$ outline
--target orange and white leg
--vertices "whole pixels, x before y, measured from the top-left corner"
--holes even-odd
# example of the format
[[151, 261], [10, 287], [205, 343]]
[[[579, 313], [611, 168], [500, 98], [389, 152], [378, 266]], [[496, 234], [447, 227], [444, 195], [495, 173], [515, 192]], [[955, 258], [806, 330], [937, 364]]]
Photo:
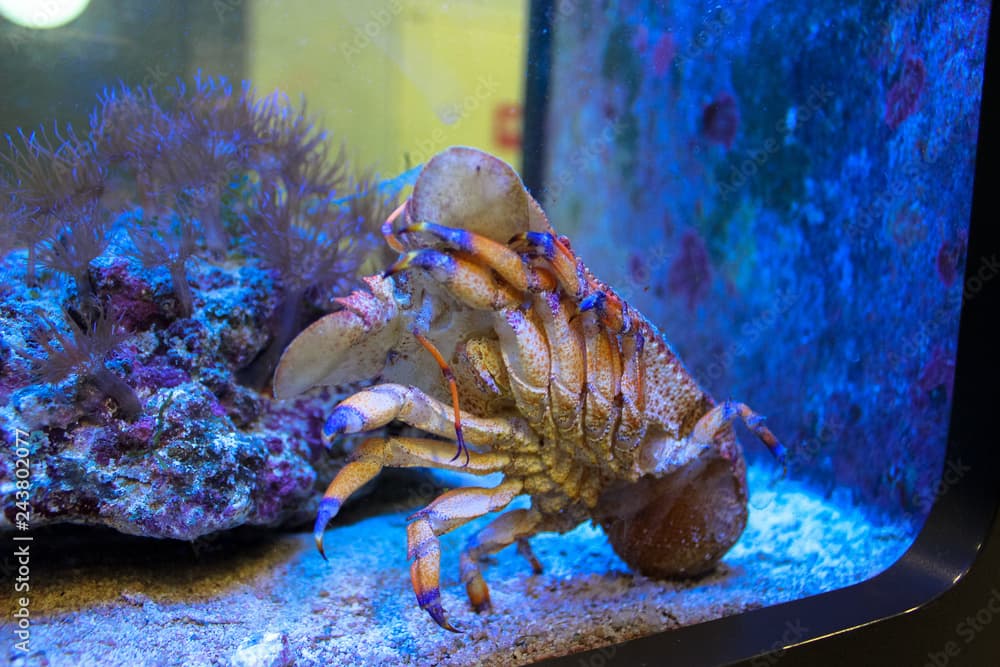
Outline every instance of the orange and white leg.
[[620, 450], [629, 450], [637, 446], [644, 438], [648, 423], [645, 414], [644, 366], [642, 362], [644, 339], [642, 332], [637, 330], [631, 335], [619, 336], [623, 370], [621, 380], [621, 409], [620, 422], [615, 434], [614, 448]]
[[395, 221], [402, 215], [405, 220], [405, 215], [409, 202], [408, 198], [392, 212], [382, 226], [381, 232], [388, 246], [397, 252], [404, 252], [405, 248], [394, 232]]
[[474, 610], [478, 612], [489, 610], [491, 606], [489, 590], [481, 574], [480, 561], [484, 557], [498, 552], [516, 542], [520, 553], [528, 560], [535, 574], [542, 573], [541, 565], [531, 550], [528, 539], [539, 532], [542, 516], [534, 509], [518, 509], [501, 515], [473, 536], [460, 558], [460, 577], [466, 588], [470, 602]]
[[579, 309], [583, 312], [591, 310], [597, 313], [602, 324], [609, 330], [617, 334], [627, 335], [633, 333], [636, 327], [636, 318], [629, 305], [609, 288], [605, 287], [596, 288], [579, 301]]
[[326, 558], [323, 547], [323, 536], [326, 525], [334, 518], [345, 501], [363, 485], [378, 475], [384, 467], [429, 467], [467, 472], [479, 475], [484, 475], [502, 470], [509, 462], [509, 456], [497, 453], [470, 453], [468, 463], [464, 465], [452, 463], [454, 444], [447, 441], [420, 438], [391, 437], [367, 439], [359, 445], [352, 455], [352, 460], [341, 469], [329, 485], [320, 503], [314, 527], [314, 536], [318, 550]]
[[415, 269], [426, 271], [433, 279], [447, 288], [457, 299], [470, 308], [477, 310], [497, 310], [519, 306], [524, 299], [523, 294], [503, 280], [498, 278], [491, 268], [478, 263], [473, 256], [461, 251], [444, 251], [427, 248], [406, 252], [384, 272], [383, 276], [388, 277], [400, 272]]
[[[561, 292], [548, 292], [537, 296], [535, 309], [544, 327], [550, 350], [550, 364], [549, 391], [554, 421], [561, 439], [571, 442], [583, 442], [583, 416], [584, 388], [586, 380], [586, 346], [583, 329], [580, 322], [573, 321], [577, 305]], [[555, 479], [561, 483], [563, 479]]]
[[[611, 451], [613, 439], [617, 431], [621, 410], [621, 403], [618, 399], [621, 392], [622, 364], [619, 342], [617, 336], [601, 326], [593, 313], [582, 316], [586, 349], [585, 356], [587, 371], [584, 418], [585, 435], [589, 442], [596, 443], [595, 451]], [[597, 460], [592, 458], [591, 463], [597, 464]]]
[[442, 372], [444, 378], [449, 387], [454, 415], [453, 421], [455, 432], [455, 438], [457, 442], [457, 451], [452, 460], [458, 459], [464, 452], [466, 464], [469, 462], [469, 453], [464, 439], [459, 399], [458, 386], [452, 369], [436, 346], [415, 327], [411, 333], [425, 349], [432, 356]]
[[[416, 387], [387, 383], [369, 387], [345, 399], [335, 407], [323, 427], [323, 438], [328, 441], [340, 434], [370, 431], [397, 420], [429, 433], [453, 440], [456, 436], [452, 407], [429, 396]], [[479, 417], [463, 412], [461, 418], [465, 439], [474, 446], [488, 446], [493, 449], [510, 447], [538, 448], [537, 437], [521, 419], [501, 417]]]
[[546, 232], [529, 232], [520, 233], [509, 241], [510, 248], [529, 257], [544, 259], [553, 272], [564, 291], [573, 299], [577, 301], [585, 296], [587, 282], [582, 264], [570, 249], [564, 237], [558, 237]]
[[755, 412], [745, 404], [727, 400], [715, 406], [700, 419], [692, 432], [691, 437], [699, 442], [710, 443], [715, 442], [716, 434], [736, 419], [740, 419], [768, 448], [777, 461], [784, 467], [786, 463], [786, 449], [764, 424], [764, 417]]
[[439, 579], [440, 569], [440, 536], [480, 516], [503, 509], [522, 491], [522, 482], [513, 480], [504, 482], [492, 489], [474, 487], [455, 489], [437, 498], [428, 506], [412, 515], [407, 529], [408, 547], [408, 558], [412, 560], [410, 571], [412, 584], [420, 607], [429, 613], [438, 625], [445, 629], [457, 632], [447, 619], [441, 600]]
[[414, 232], [425, 233], [445, 242], [448, 246], [464, 253], [478, 262], [494, 271], [513, 288], [521, 292], [553, 291], [556, 286], [555, 277], [547, 271], [537, 271], [519, 254], [508, 246], [486, 237], [467, 230], [443, 226], [428, 222], [419, 222], [411, 225], [400, 233], [410, 233]]

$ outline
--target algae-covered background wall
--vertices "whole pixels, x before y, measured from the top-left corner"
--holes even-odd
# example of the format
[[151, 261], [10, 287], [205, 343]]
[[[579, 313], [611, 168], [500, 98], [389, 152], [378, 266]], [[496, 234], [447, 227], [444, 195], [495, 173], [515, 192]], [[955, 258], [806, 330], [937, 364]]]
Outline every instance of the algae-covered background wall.
[[[725, 3], [621, 0], [603, 3], [555, 2], [553, 64], [546, 141], [547, 172], [542, 200], [558, 230], [569, 235], [585, 262], [660, 325], [691, 369], [717, 398], [739, 398], [769, 417], [771, 428], [793, 448], [792, 476], [816, 480], [822, 488], [922, 519], [934, 499], [944, 458], [975, 151], [989, 2], [798, 2], [745, 0]], [[996, 273], [996, 267], [970, 267], [972, 272]], [[975, 283], [969, 283], [964, 296], [974, 299]]]

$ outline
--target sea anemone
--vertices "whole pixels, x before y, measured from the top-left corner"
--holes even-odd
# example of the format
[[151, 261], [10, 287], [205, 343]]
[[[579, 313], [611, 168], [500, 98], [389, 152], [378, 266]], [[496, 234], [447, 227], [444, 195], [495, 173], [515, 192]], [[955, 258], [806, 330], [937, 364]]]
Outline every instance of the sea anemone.
[[16, 234], [25, 216], [26, 209], [19, 201], [13, 188], [6, 183], [0, 176], [0, 258], [4, 257], [17, 246]]
[[304, 305], [310, 300], [321, 309], [329, 308], [331, 292], [349, 292], [364, 260], [372, 254], [376, 228], [389, 209], [388, 202], [365, 178], [352, 178], [344, 147], [335, 148], [303, 104], [296, 106], [279, 92], [259, 98], [248, 83], [237, 91], [223, 78], [204, 77], [199, 73], [190, 87], [181, 82], [159, 100], [149, 88], [121, 85], [105, 90], [90, 117], [90, 134], [81, 139], [69, 127], [50, 142], [44, 131], [9, 139], [10, 152], [0, 160], [9, 172], [0, 184], [0, 214], [4, 230], [29, 250], [29, 278], [33, 283], [36, 254], [45, 265], [74, 279], [79, 299], [77, 306], [86, 311], [95, 301], [89, 266], [106, 246], [114, 213], [132, 199], [140, 208], [122, 217], [138, 258], [146, 267], [165, 266], [170, 272], [181, 318], [193, 315], [193, 300], [185, 269], [187, 259], [200, 250], [217, 259], [230, 249], [237, 237], [276, 274], [280, 306], [273, 317], [271, 344], [244, 373], [252, 387], [264, 388], [283, 349], [305, 322]]
[[18, 129], [17, 139], [7, 135], [8, 150], [0, 153], [0, 163], [7, 172], [7, 177], [0, 182], [0, 198], [4, 199], [5, 223], [15, 246], [26, 246], [28, 250], [27, 283], [36, 284], [35, 264], [37, 247], [53, 233], [59, 219], [63, 219], [81, 209], [87, 209], [98, 202], [105, 192], [106, 173], [89, 140], [79, 138], [69, 125], [61, 134], [56, 125], [53, 132], [56, 140], [55, 146], [49, 139], [43, 127], [29, 135]]
[[76, 285], [79, 302], [84, 305], [90, 303], [95, 295], [89, 271], [91, 262], [101, 254], [106, 246], [109, 228], [109, 222], [107, 212], [99, 206], [97, 200], [61, 207], [54, 216], [54, 234], [43, 243], [38, 253], [38, 258], [41, 263], [49, 268], [72, 277]]
[[241, 372], [240, 379], [244, 384], [260, 389], [269, 381], [282, 351], [303, 326], [303, 305], [305, 297], [311, 292], [318, 297], [331, 292], [346, 293], [353, 287], [358, 268], [374, 246], [373, 228], [389, 209], [389, 202], [372, 187], [363, 182], [356, 187], [358, 194], [336, 204], [332, 196], [322, 198], [310, 197], [304, 187], [291, 194], [278, 190], [265, 191], [259, 195], [257, 208], [248, 219], [248, 240], [261, 260], [276, 272], [282, 290], [279, 306], [272, 319], [272, 342], [252, 364]]
[[110, 167], [125, 166], [134, 173], [136, 194], [139, 204], [146, 210], [155, 208], [157, 185], [154, 170], [166, 148], [161, 139], [169, 137], [173, 124], [172, 120], [159, 104], [149, 89], [139, 88], [130, 89], [123, 84], [117, 88], [106, 89], [99, 98], [99, 106], [92, 111], [90, 118], [91, 136], [97, 153]]
[[135, 247], [135, 256], [148, 268], [163, 266], [170, 272], [174, 294], [177, 300], [179, 315], [183, 318], [191, 317], [193, 310], [193, 300], [186, 274], [186, 262], [195, 253], [198, 234], [197, 225], [190, 218], [176, 217], [172, 219], [158, 218], [129, 226], [128, 231]]
[[185, 187], [178, 197], [178, 205], [182, 213], [198, 219], [204, 232], [207, 247], [215, 255], [223, 254], [230, 242], [222, 217], [223, 194], [228, 186], [251, 169], [251, 154], [260, 141], [255, 132], [254, 125], [252, 90], [248, 84], [244, 84], [242, 92], [236, 95], [226, 78], [202, 77], [200, 73], [195, 76], [193, 89], [189, 93], [183, 83], [179, 83], [174, 93], [173, 107], [179, 126], [185, 128], [185, 148], [177, 156], [187, 156], [190, 164], [181, 166], [181, 172], [186, 175]]
[[274, 93], [255, 102], [253, 107], [254, 131], [259, 143], [255, 152], [257, 168], [262, 181], [280, 182], [290, 197], [307, 198], [311, 196], [325, 197], [340, 190], [348, 181], [347, 159], [342, 145], [333, 156], [327, 133], [318, 127], [315, 119], [307, 115], [305, 102], [296, 110], [284, 94]]
[[106, 309], [101, 307], [93, 307], [89, 316], [71, 308], [63, 312], [70, 331], [65, 335], [52, 321], [41, 314], [37, 315], [39, 323], [35, 336], [44, 353], [32, 358], [32, 372], [39, 382], [56, 384], [75, 372], [82, 382], [90, 383], [117, 404], [119, 413], [128, 420], [132, 420], [142, 412], [141, 404], [133, 389], [121, 378], [110, 371], [105, 364], [105, 357], [128, 337], [107, 314]]
[[99, 200], [105, 189], [105, 170], [95, 154], [93, 145], [89, 139], [80, 139], [69, 125], [61, 133], [57, 125], [52, 128], [56, 143], [51, 143], [44, 126], [27, 136], [20, 128], [17, 133], [19, 141], [8, 135], [8, 151], [0, 154], [0, 164], [4, 164], [10, 175], [14, 190], [26, 208], [38, 215], [51, 215], [68, 206]]

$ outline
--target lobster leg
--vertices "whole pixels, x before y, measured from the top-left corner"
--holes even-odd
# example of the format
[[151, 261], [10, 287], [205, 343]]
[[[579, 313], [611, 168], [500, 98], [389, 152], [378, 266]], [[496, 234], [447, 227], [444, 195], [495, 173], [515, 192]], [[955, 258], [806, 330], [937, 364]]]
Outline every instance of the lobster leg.
[[[495, 271], [508, 285], [521, 292], [555, 292], [555, 280], [573, 300], [580, 301], [580, 311], [596, 309], [602, 321], [614, 333], [629, 333], [633, 324], [627, 304], [609, 289], [601, 289], [588, 293], [588, 282], [576, 257], [563, 241], [547, 232], [525, 232], [514, 237], [508, 246], [467, 230], [443, 226], [428, 222], [419, 222], [406, 227], [401, 233], [423, 232], [432, 235], [458, 250], [462, 256], [479, 261], [484, 267]], [[434, 258], [402, 259], [403, 269], [413, 265], [427, 264], [426, 268], [442, 263], [439, 251], [428, 249]], [[554, 275], [539, 267], [533, 267], [526, 261], [526, 257], [542, 257], [553, 270]], [[393, 266], [386, 274], [402, 269]]]
[[597, 312], [603, 325], [610, 331], [617, 334], [628, 334], [634, 331], [633, 316], [629, 307], [620, 297], [608, 288], [595, 290], [580, 300], [579, 307], [580, 311], [585, 312], [592, 309]]
[[443, 226], [428, 222], [418, 222], [404, 229], [401, 233], [420, 232], [429, 234], [443, 241], [453, 248], [466, 253], [495, 272], [513, 288], [521, 292], [537, 292], [554, 290], [556, 286], [554, 276], [546, 271], [535, 271], [522, 256], [506, 245], [467, 230]]
[[476, 310], [496, 310], [519, 306], [523, 300], [522, 295], [506, 282], [498, 279], [491, 268], [479, 264], [469, 255], [460, 251], [446, 252], [428, 248], [424, 248], [405, 253], [383, 273], [383, 277], [388, 277], [400, 272], [415, 268], [428, 272], [432, 278], [449, 289], [451, 293], [465, 305]]
[[582, 266], [576, 256], [561, 239], [556, 237], [550, 233], [529, 231], [517, 235], [510, 240], [509, 245], [515, 252], [522, 252], [528, 256], [544, 258], [551, 267], [564, 291], [577, 301], [584, 297], [586, 292], [586, 280], [584, 276]]
[[469, 462], [464, 465], [452, 464], [454, 445], [447, 441], [418, 438], [391, 437], [387, 438], [370, 438], [361, 443], [352, 455], [352, 460], [341, 469], [329, 485], [320, 503], [314, 528], [314, 537], [320, 554], [326, 559], [323, 547], [323, 536], [326, 525], [338, 512], [343, 503], [362, 486], [379, 474], [384, 467], [429, 467], [462, 471], [482, 475], [501, 470], [510, 460], [506, 455], [495, 453], [469, 453]]
[[[590, 442], [599, 443], [598, 451], [611, 451], [611, 443], [617, 428], [621, 412], [621, 402], [616, 400], [621, 390], [622, 365], [618, 337], [601, 327], [595, 316], [591, 314], [583, 317], [584, 337], [586, 347], [585, 358], [587, 366], [587, 374], [584, 415], [584, 425], [586, 437]], [[591, 463], [597, 465], [596, 459], [592, 459]]]
[[[453, 440], [456, 434], [451, 407], [429, 396], [416, 387], [387, 383], [367, 388], [352, 395], [336, 406], [323, 427], [323, 437], [328, 441], [340, 434], [368, 431], [385, 425], [397, 419], [426, 432]], [[507, 418], [488, 418], [462, 413], [461, 417], [465, 438], [474, 445], [488, 443], [494, 448], [514, 447], [537, 448], [537, 438], [521, 420]]]
[[514, 308], [495, 313], [494, 326], [500, 341], [500, 354], [508, 373], [511, 391], [520, 412], [526, 416], [532, 427], [543, 432], [547, 429], [552, 416], [547, 406], [548, 402], [551, 361], [550, 346], [543, 326], [537, 314], [531, 310], [524, 311]]
[[740, 418], [743, 422], [768, 448], [777, 461], [784, 467], [786, 463], [786, 449], [764, 424], [764, 417], [756, 413], [744, 403], [727, 400], [713, 408], [698, 421], [691, 435], [695, 441], [709, 443], [714, 442], [716, 434], [734, 420]]
[[381, 232], [388, 246], [397, 252], [404, 252], [405, 248], [394, 232], [394, 226], [395, 220], [406, 212], [409, 201], [408, 198], [392, 212], [382, 226]]
[[489, 610], [491, 606], [489, 590], [482, 576], [479, 563], [483, 557], [498, 552], [517, 541], [519, 550], [528, 560], [536, 574], [541, 573], [541, 566], [530, 549], [527, 539], [537, 533], [542, 517], [535, 509], [518, 509], [501, 515], [473, 536], [470, 540], [467, 548], [460, 557], [460, 577], [466, 588], [469, 599], [474, 610], [478, 612]]
[[[575, 310], [575, 304], [559, 292], [550, 292], [536, 297], [537, 307], [549, 343], [551, 364], [548, 383], [553, 415], [558, 432], [565, 441], [576, 443], [583, 441], [583, 417], [584, 389], [586, 378], [586, 346], [583, 336], [583, 328], [579, 322], [571, 321]], [[571, 458], [566, 463], [573, 464]]]
[[579, 304], [580, 311], [595, 310], [599, 314], [602, 324], [614, 333], [630, 333], [634, 325], [633, 316], [627, 304], [609, 288], [589, 277], [579, 260], [569, 248], [565, 240], [546, 232], [525, 232], [514, 237], [510, 243], [512, 248], [522, 252], [528, 256], [541, 258], [551, 267], [564, 292]]
[[482, 515], [501, 510], [522, 491], [522, 483], [518, 481], [507, 481], [492, 489], [473, 487], [456, 489], [446, 493], [436, 499], [428, 506], [412, 515], [407, 529], [408, 547], [408, 558], [412, 560], [410, 571], [412, 583], [419, 606], [430, 614], [437, 624], [447, 630], [458, 632], [448, 621], [440, 599], [439, 575], [440, 571], [440, 546], [438, 537]]
[[615, 435], [614, 448], [621, 450], [631, 449], [641, 442], [646, 432], [647, 422], [644, 413], [645, 408], [644, 387], [644, 366], [642, 362], [642, 356], [644, 345], [644, 337], [640, 330], [631, 336], [619, 336], [624, 367], [621, 379], [621, 388], [622, 406], [620, 423]]
[[435, 345], [424, 336], [415, 327], [411, 333], [433, 357], [441, 370], [445, 380], [448, 384], [451, 395], [454, 414], [454, 425], [458, 450], [452, 460], [457, 459], [461, 454], [465, 453], [465, 463], [469, 464], [469, 453], [464, 438], [461, 422], [461, 415], [457, 383], [453, 372], [449, 365]]

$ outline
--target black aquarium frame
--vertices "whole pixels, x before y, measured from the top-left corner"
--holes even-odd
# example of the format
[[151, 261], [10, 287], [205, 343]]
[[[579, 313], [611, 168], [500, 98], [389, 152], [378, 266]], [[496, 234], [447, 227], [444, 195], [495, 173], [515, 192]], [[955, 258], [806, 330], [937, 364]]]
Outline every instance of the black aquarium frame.
[[[549, 666], [656, 665], [848, 665], [1000, 665], [1000, 498], [1000, 444], [996, 435], [1000, 399], [1000, 333], [994, 327], [995, 315], [1000, 313], [1000, 279], [978, 281], [975, 297], [963, 301], [946, 461], [960, 462], [970, 470], [938, 497], [919, 535], [901, 559], [873, 579], [830, 592], [540, 663]], [[991, 7], [965, 283], [984, 267], [992, 267], [1000, 256], [992, 192], [1000, 165], [997, 148], [999, 108], [996, 97], [1000, 67], [997, 44], [998, 20]], [[526, 186], [537, 195], [544, 192], [545, 131], [553, 29], [558, 0], [531, 0], [530, 6], [525, 107], [523, 173]]]

